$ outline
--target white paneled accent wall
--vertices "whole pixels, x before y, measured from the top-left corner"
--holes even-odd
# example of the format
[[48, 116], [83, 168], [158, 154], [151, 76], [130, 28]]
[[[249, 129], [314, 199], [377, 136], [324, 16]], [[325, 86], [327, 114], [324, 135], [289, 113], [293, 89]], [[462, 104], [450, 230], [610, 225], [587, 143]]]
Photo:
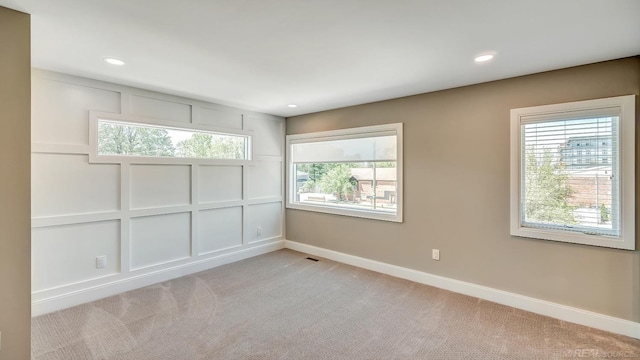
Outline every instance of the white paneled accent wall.
[[253, 165], [248, 167], [249, 180], [248, 193], [250, 199], [258, 199], [272, 197], [282, 197], [282, 188], [277, 185], [282, 183], [282, 166], [280, 163], [270, 162], [266, 162]]
[[88, 166], [88, 156], [76, 154], [33, 153], [32, 158], [32, 216], [36, 218], [41, 217], [52, 217], [65, 215], [96, 213], [120, 210], [120, 185], [121, 181], [120, 166], [112, 164], [97, 164], [93, 166]]
[[132, 95], [131, 94], [130, 111], [132, 115], [136, 115], [163, 120], [178, 121], [180, 122], [191, 123], [191, 105], [186, 103], [178, 102], [171, 99], [160, 99], [148, 96]]
[[217, 251], [242, 246], [242, 232], [243, 207], [228, 207], [215, 209], [203, 210], [199, 212], [199, 242], [198, 253], [201, 255]]
[[130, 165], [130, 205], [132, 209], [154, 208], [170, 206], [185, 205], [190, 204], [191, 198], [191, 166], [179, 165]]
[[256, 204], [246, 207], [247, 215], [247, 223], [245, 240], [250, 243], [260, 242], [277, 236], [282, 233], [283, 213], [276, 210], [282, 205], [281, 202], [273, 202], [271, 203]]
[[[88, 79], [33, 69], [32, 92], [32, 261], [33, 314], [37, 315], [209, 268], [283, 247], [283, 194], [284, 118]], [[167, 121], [218, 128], [221, 132], [250, 134], [252, 141], [252, 160], [240, 161], [211, 160], [149, 161], [143, 158], [111, 157], [105, 162], [95, 163], [90, 161], [90, 112], [111, 113], [123, 118], [144, 118], [147, 123]], [[97, 257], [106, 258], [105, 266], [98, 266]]]
[[232, 112], [223, 110], [201, 107], [197, 110], [199, 110], [199, 115], [198, 119], [197, 124], [202, 124], [222, 127], [232, 129], [243, 129], [243, 115], [236, 112]]
[[149, 266], [166, 264], [177, 260], [189, 258], [190, 254], [191, 224], [191, 213], [178, 213], [132, 218], [130, 228], [131, 270], [137, 270]]
[[37, 143], [56, 144], [67, 144], [88, 145], [89, 125], [87, 118], [89, 110], [117, 113], [121, 112], [122, 94], [113, 87], [101, 88], [61, 81], [41, 81], [34, 75], [32, 90], [32, 141]]
[[254, 148], [257, 155], [281, 157], [283, 156], [283, 140], [277, 137], [282, 133], [283, 121], [276, 118], [266, 119], [262, 117], [248, 115], [246, 118], [246, 125], [247, 129], [253, 131], [258, 134], [263, 134], [261, 136], [254, 138]]
[[243, 170], [242, 166], [199, 166], [198, 193], [198, 199], [200, 203], [211, 203], [227, 201], [237, 201], [242, 200], [243, 194]]
[[[66, 284], [86, 281], [91, 279], [114, 275], [120, 272], [119, 254], [120, 250], [120, 222], [116, 220], [92, 222], [43, 227], [33, 229], [32, 238], [32, 289], [37, 292], [52, 287], [60, 287]], [[95, 265], [95, 254], [105, 255], [109, 260], [105, 268], [97, 269]]]

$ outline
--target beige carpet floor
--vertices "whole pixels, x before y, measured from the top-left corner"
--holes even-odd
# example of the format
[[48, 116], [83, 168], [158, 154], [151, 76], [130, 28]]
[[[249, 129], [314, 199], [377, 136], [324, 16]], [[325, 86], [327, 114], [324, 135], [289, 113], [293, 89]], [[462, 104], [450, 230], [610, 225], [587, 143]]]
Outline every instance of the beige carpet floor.
[[484, 359], [640, 358], [640, 340], [604, 332], [435, 288], [322, 259], [317, 262], [306, 259], [307, 255], [289, 250], [282, 250], [79, 306], [34, 318], [32, 324], [32, 360], [116, 359], [120, 360], [175, 359]]

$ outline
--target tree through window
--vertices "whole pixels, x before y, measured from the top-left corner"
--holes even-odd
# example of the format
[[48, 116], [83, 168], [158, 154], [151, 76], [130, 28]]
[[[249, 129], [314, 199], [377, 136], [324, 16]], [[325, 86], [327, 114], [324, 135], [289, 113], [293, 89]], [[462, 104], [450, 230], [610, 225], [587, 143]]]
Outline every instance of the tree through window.
[[104, 156], [112, 155], [127, 156], [160, 157], [191, 158], [243, 160], [248, 158], [248, 137], [241, 135], [217, 133], [192, 129], [156, 126], [144, 124], [98, 119], [97, 154]]

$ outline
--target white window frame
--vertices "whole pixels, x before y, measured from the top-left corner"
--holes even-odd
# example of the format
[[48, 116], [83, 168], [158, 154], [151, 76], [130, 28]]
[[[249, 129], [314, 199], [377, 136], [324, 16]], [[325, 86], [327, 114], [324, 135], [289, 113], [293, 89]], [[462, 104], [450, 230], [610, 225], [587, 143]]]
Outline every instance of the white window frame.
[[[216, 165], [220, 164], [229, 165], [244, 165], [253, 163], [253, 137], [250, 131], [223, 128], [202, 124], [195, 124], [183, 122], [177, 122], [111, 113], [90, 111], [89, 118], [89, 163], [104, 163], [159, 164], [205, 164]], [[117, 122], [134, 126], [146, 126], [167, 128], [177, 130], [200, 131], [223, 135], [240, 136], [247, 138], [247, 159], [241, 159], [189, 158], [187, 157], [162, 157], [130, 155], [102, 155], [98, 154], [98, 124], [100, 120]]]
[[[403, 222], [403, 123], [389, 124], [310, 133], [290, 135], [286, 136], [287, 179], [286, 186], [286, 208], [333, 214], [394, 222]], [[323, 204], [311, 204], [294, 202], [295, 196], [295, 185], [296, 181], [293, 161], [291, 155], [291, 148], [293, 144], [300, 143], [306, 143], [318, 141], [342, 140], [352, 138], [361, 138], [373, 136], [379, 136], [380, 134], [391, 135], [396, 135], [396, 192], [397, 196], [396, 201], [397, 206], [396, 214], [391, 214], [362, 209], [350, 209], [338, 206], [334, 206]]]
[[[635, 108], [636, 101], [635, 95], [608, 98], [514, 109], [511, 110], [510, 193], [510, 234], [516, 236], [606, 247], [630, 250], [635, 250], [635, 227], [636, 223], [635, 208]], [[620, 236], [594, 235], [577, 231], [535, 228], [522, 226], [522, 218], [521, 179], [522, 175], [521, 126], [527, 123], [568, 119], [577, 117], [619, 116], [618, 138], [619, 150], [619, 178]]]

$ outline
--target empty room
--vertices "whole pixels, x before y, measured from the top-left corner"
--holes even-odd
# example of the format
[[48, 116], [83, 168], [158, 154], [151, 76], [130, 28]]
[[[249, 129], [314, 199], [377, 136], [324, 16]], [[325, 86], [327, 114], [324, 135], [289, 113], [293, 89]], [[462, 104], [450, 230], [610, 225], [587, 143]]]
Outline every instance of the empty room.
[[306, 0], [192, 1], [0, 0], [0, 178], [0, 360], [291, 359], [523, 359], [640, 358], [640, 245], [637, 239], [638, 130], [640, 115], [640, 0], [447, 0]]

